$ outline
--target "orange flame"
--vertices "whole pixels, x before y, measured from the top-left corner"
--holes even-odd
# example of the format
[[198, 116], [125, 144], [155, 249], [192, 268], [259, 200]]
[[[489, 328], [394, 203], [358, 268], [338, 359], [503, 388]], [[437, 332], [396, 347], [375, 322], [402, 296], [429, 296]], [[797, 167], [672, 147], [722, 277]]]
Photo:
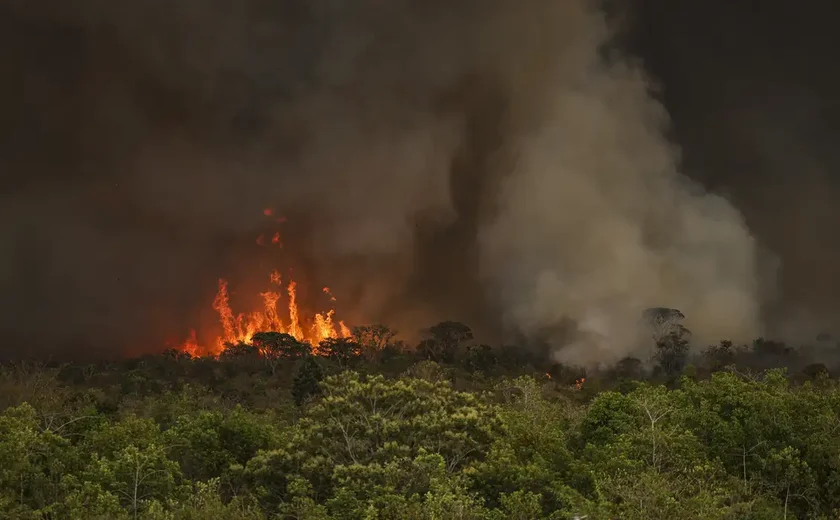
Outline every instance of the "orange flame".
[[576, 390], [580, 390], [582, 389], [583, 385], [586, 381], [586, 378], [584, 377], [581, 378], [576, 380], [575, 383], [575, 388]]
[[[335, 309], [331, 309], [323, 313], [316, 313], [311, 320], [306, 320], [306, 328], [302, 323], [297, 296], [297, 283], [290, 279], [285, 291], [288, 296], [288, 327], [284, 323], [277, 308], [283, 293], [276, 291], [267, 291], [259, 294], [263, 301], [263, 310], [245, 314], [235, 314], [231, 308], [227, 281], [219, 278], [218, 291], [212, 306], [218, 314], [222, 332], [213, 348], [202, 348], [196, 338], [196, 331], [192, 331], [190, 336], [182, 345], [180, 349], [195, 356], [201, 353], [218, 354], [224, 350], [227, 344], [251, 343], [254, 335], [260, 332], [276, 332], [289, 334], [298, 340], [310, 343], [315, 349], [322, 340], [329, 338], [349, 337], [353, 334], [343, 321], [334, 324]], [[279, 271], [275, 270], [270, 273], [270, 284], [282, 288], [282, 278]], [[271, 239], [271, 243], [282, 247], [281, 233], [277, 231]], [[262, 247], [266, 242], [266, 234], [261, 234], [255, 241]], [[276, 214], [272, 208], [265, 208], [262, 215], [272, 217]], [[337, 301], [328, 288], [324, 286], [323, 291], [333, 302]], [[279, 216], [274, 219], [281, 223], [287, 221], [285, 217]]]
[[194, 329], [190, 331], [190, 335], [183, 345], [182, 350], [192, 356], [198, 355], [201, 349], [198, 343], [196, 335], [196, 331]]
[[[230, 304], [230, 297], [227, 280], [220, 279], [218, 283], [218, 291], [213, 303], [213, 308], [218, 314], [222, 332], [211, 349], [202, 348], [196, 338], [196, 332], [192, 330], [189, 338], [182, 345], [180, 349], [194, 356], [204, 353], [216, 355], [225, 350], [227, 344], [251, 343], [253, 336], [259, 332], [277, 332], [289, 334], [299, 340], [310, 343], [314, 350], [321, 341], [329, 338], [350, 337], [352, 333], [342, 320], [336, 326], [334, 319], [335, 310], [331, 309], [323, 313], [315, 313], [311, 321], [312, 325], [307, 329], [302, 325], [297, 298], [297, 283], [291, 279], [286, 288], [288, 299], [288, 325], [285, 324], [277, 308], [283, 294], [275, 291], [260, 292], [263, 302], [263, 310], [245, 314], [234, 314]], [[270, 282], [277, 286], [281, 285], [281, 274], [275, 270], [270, 275]], [[327, 288], [325, 292], [335, 301]]]
[[296, 288], [296, 282], [292, 281], [288, 285], [289, 305], [289, 313], [291, 321], [290, 327], [288, 333], [296, 338], [301, 339], [303, 335], [300, 326], [299, 314], [297, 305]]
[[341, 337], [344, 338], [348, 338], [352, 336], [352, 331], [346, 326], [344, 321], [339, 321], [339, 332]]

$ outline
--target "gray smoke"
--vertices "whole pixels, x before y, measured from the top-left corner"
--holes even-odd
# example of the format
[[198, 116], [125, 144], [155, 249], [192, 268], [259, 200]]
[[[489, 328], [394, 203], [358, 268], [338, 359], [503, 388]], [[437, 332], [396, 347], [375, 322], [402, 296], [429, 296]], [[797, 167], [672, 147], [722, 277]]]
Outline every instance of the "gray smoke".
[[[653, 100], [643, 71], [629, 61], [602, 59], [596, 42], [583, 39], [573, 42], [576, 60], [560, 60], [543, 106], [546, 121], [531, 134], [517, 139], [519, 162], [500, 193], [500, 213], [482, 229], [483, 269], [505, 303], [506, 319], [527, 332], [536, 332], [571, 317], [582, 333], [557, 354], [563, 362], [613, 362], [641, 345], [651, 346], [638, 324], [642, 310], [652, 305], [667, 305], [683, 311], [699, 345], [725, 338], [746, 342], [761, 332], [756, 246], [740, 214], [725, 199], [705, 192], [679, 174], [679, 156], [665, 137], [668, 121], [662, 106]], [[596, 33], [603, 30], [598, 17], [583, 15], [578, 22]]]
[[[644, 307], [678, 307], [699, 341], [754, 338], [761, 330], [755, 243], [737, 211], [724, 199], [702, 191], [679, 173], [679, 154], [665, 136], [669, 124], [666, 110], [653, 99], [646, 75], [633, 59], [609, 52], [612, 31], [602, 11], [588, 0], [462, 0], [243, 2], [103, 2], [88, 0], [70, 8], [6, 1], [7, 24], [60, 39], [48, 49], [71, 53], [69, 71], [56, 64], [44, 78], [43, 66], [18, 57], [17, 73], [42, 90], [28, 88], [21, 94], [40, 104], [39, 113], [19, 113], [19, 120], [53, 126], [54, 148], [63, 152], [61, 164], [34, 161], [42, 150], [6, 162], [17, 175], [41, 175], [41, 182], [20, 181], [4, 198], [4, 208], [30, 208], [23, 221], [1, 231], [16, 247], [0, 264], [2, 280], [29, 294], [33, 284], [20, 281], [21, 269], [37, 251], [49, 251], [30, 275], [50, 314], [61, 326], [42, 336], [52, 341], [69, 332], [81, 342], [109, 341], [122, 345], [151, 340], [152, 334], [138, 338], [131, 328], [171, 330], [204, 313], [217, 276], [261, 280], [265, 263], [246, 261], [265, 206], [289, 216], [288, 250], [298, 265], [308, 265], [314, 284], [329, 284], [343, 305], [339, 310], [351, 323], [382, 321], [408, 332], [442, 319], [461, 319], [488, 333], [516, 332], [549, 341], [564, 362], [610, 362], [639, 349], [638, 319]], [[67, 85], [62, 94], [51, 87], [59, 78]], [[58, 294], [73, 294], [73, 306], [60, 301]], [[61, 219], [58, 241], [48, 230]], [[109, 327], [93, 332], [104, 315]]]
[[[326, 198], [323, 241], [316, 245], [329, 257], [339, 253], [410, 252], [416, 236], [410, 227], [419, 212], [444, 222], [452, 219], [475, 220], [477, 263], [450, 267], [469, 277], [468, 268], [477, 268], [485, 296], [500, 309], [505, 328], [548, 339], [564, 362], [612, 362], [640, 347], [638, 320], [643, 308], [661, 304], [681, 308], [699, 343], [726, 338], [745, 342], [761, 333], [755, 243], [738, 212], [725, 199], [706, 193], [679, 174], [679, 155], [667, 138], [668, 115], [652, 97], [645, 73], [631, 59], [603, 54], [611, 34], [602, 13], [587, 2], [533, 1], [525, 9], [511, 1], [412, 11], [416, 4], [405, 2], [397, 11], [405, 17], [388, 18], [383, 33], [368, 32], [373, 20], [349, 27], [322, 63], [331, 87], [353, 85], [352, 93], [363, 92], [356, 107], [322, 88], [308, 94], [306, 116], [318, 135], [305, 155], [306, 183], [298, 185], [293, 198], [308, 203], [318, 197]], [[506, 107], [496, 118], [484, 121], [499, 134], [493, 145], [477, 151], [484, 159], [472, 162], [474, 214], [464, 213], [450, 180], [459, 174], [458, 151], [480, 131], [470, 128], [470, 119], [494, 110], [494, 103]], [[427, 104], [440, 92], [456, 88], [470, 74], [481, 78], [468, 86], [453, 116]], [[569, 319], [578, 324], [579, 333], [544, 334]], [[418, 268], [406, 257], [404, 276]], [[500, 95], [481, 98], [486, 88], [498, 90]], [[469, 240], [442, 247], [471, 247]]]

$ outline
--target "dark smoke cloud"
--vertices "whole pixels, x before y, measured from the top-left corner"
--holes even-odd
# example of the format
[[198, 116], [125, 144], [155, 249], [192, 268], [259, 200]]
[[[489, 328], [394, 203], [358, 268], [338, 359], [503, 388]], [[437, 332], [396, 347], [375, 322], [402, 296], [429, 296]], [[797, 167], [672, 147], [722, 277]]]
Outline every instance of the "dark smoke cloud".
[[715, 190], [726, 192], [744, 215], [749, 226], [765, 246], [779, 258], [779, 298], [765, 308], [770, 335], [794, 341], [811, 341], [819, 330], [837, 330], [840, 305], [837, 289], [840, 285], [840, 250], [832, 229], [840, 219], [836, 204], [840, 193], [840, 157], [833, 142], [840, 119], [840, 71], [835, 60], [840, 38], [834, 23], [836, 3], [826, 0], [810, 0], [794, 4], [776, 0], [761, 3], [760, 9], [746, 3], [712, 0], [705, 2], [669, 2], [665, 0], [635, 0], [631, 10], [634, 30], [627, 34], [627, 43], [636, 54], [644, 57], [647, 69], [663, 83], [662, 99], [673, 118], [675, 139], [682, 145], [685, 171]]
[[[609, 362], [636, 349], [636, 322], [643, 307], [665, 305], [681, 308], [700, 341], [749, 338], [761, 332], [762, 287], [756, 243], [736, 209], [723, 198], [706, 193], [681, 176], [679, 154], [667, 137], [670, 123], [666, 110], [651, 95], [651, 82], [639, 64], [610, 47], [614, 34], [601, 9], [587, 1], [477, 1], [152, 1], [6, 2], [0, 3], [1, 58], [9, 64], [0, 94], [5, 121], [0, 142], [0, 166], [9, 179], [2, 190], [2, 239], [7, 246], [0, 267], [5, 296], [2, 325], [12, 349], [36, 347], [51, 351], [74, 346], [101, 352], [149, 349], [208, 320], [217, 276], [230, 276], [245, 288], [266, 276], [272, 261], [254, 249], [254, 237], [263, 230], [262, 207], [276, 207], [291, 219], [287, 244], [298, 274], [313, 284], [329, 283], [344, 305], [339, 311], [353, 321], [384, 321], [409, 333], [438, 319], [462, 319], [489, 335], [515, 331], [549, 340], [564, 361]], [[578, 333], [556, 329], [569, 319], [578, 321]]]

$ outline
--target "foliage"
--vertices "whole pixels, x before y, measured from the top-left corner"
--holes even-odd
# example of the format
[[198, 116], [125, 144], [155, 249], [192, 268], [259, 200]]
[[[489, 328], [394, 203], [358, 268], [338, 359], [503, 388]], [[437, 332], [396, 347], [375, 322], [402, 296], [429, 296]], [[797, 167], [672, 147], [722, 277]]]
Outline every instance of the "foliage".
[[323, 378], [323, 372], [314, 357], [308, 355], [298, 367], [293, 381], [292, 392], [292, 396], [296, 405], [301, 406], [307, 399], [320, 393], [320, 382]]
[[655, 308], [645, 315], [658, 334], [652, 361], [630, 358], [596, 371], [558, 365], [526, 349], [473, 344], [469, 326], [445, 321], [428, 330], [416, 349], [407, 349], [386, 326], [355, 328], [353, 337], [324, 340], [316, 350], [280, 333], [262, 333], [249, 344], [234, 345], [218, 358], [189, 357], [173, 351], [117, 363], [57, 366], [18, 364], [0, 366], [0, 518], [31, 519], [259, 520], [272, 518], [321, 520], [368, 519], [606, 519], [833, 519], [840, 511], [840, 386], [831, 376], [837, 368], [816, 363], [801, 351], [765, 339], [743, 347], [724, 341], [692, 357], [679, 311]]

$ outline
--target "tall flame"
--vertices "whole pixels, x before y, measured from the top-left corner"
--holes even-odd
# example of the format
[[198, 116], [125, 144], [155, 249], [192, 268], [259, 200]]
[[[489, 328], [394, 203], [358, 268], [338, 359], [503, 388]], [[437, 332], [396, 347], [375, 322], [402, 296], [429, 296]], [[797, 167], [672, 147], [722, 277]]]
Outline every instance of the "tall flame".
[[[212, 306], [218, 315], [222, 331], [212, 348], [201, 348], [194, 330], [180, 349], [193, 355], [201, 353], [218, 354], [225, 350], [227, 344], [251, 343], [253, 336], [260, 332], [276, 332], [289, 334], [298, 340], [308, 342], [315, 348], [322, 340], [330, 338], [349, 337], [353, 334], [343, 321], [334, 324], [334, 308], [322, 313], [317, 313], [303, 325], [299, 308], [296, 282], [291, 278], [285, 288], [288, 299], [288, 321], [281, 317], [278, 307], [283, 296], [282, 291], [272, 290], [260, 293], [263, 304], [263, 310], [249, 313], [234, 314], [230, 304], [230, 297], [227, 280], [219, 279], [217, 293]], [[275, 270], [270, 273], [269, 282], [278, 289], [283, 287], [280, 271]], [[282, 223], [286, 221], [285, 217], [277, 217], [272, 208], [267, 208], [263, 210], [264, 217], [271, 217], [277, 222]], [[278, 230], [269, 241], [282, 249], [282, 239]], [[266, 246], [266, 234], [261, 234], [257, 239], [257, 245]], [[330, 298], [331, 303], [337, 301], [328, 288], [324, 286], [323, 292]]]
[[[289, 334], [300, 341], [308, 342], [315, 348], [323, 339], [349, 337], [353, 334], [343, 321], [334, 322], [335, 309], [330, 309], [326, 312], [313, 314], [310, 327], [303, 327], [297, 297], [297, 282], [290, 280], [285, 288], [288, 298], [288, 325], [285, 324], [278, 309], [283, 294], [276, 291], [267, 291], [259, 294], [263, 301], [263, 310], [254, 312], [235, 314], [230, 306], [230, 296], [227, 280], [219, 279], [217, 295], [213, 302], [213, 309], [217, 312], [222, 331], [213, 348], [204, 350], [199, 344], [194, 329], [181, 349], [194, 355], [204, 352], [218, 354], [225, 350], [227, 344], [250, 343], [254, 335], [260, 332], [277, 332]], [[281, 274], [275, 270], [269, 275], [270, 282], [276, 286], [282, 286]], [[336, 301], [327, 287], [323, 291], [330, 296], [331, 301]]]
[[299, 315], [297, 303], [296, 282], [291, 280], [288, 287], [289, 305], [289, 314], [291, 321], [288, 333], [298, 339], [304, 339], [303, 336], [300, 325]]
[[190, 335], [183, 345], [182, 350], [192, 356], [196, 356], [200, 353], [201, 349], [196, 336], [196, 332], [193, 328], [190, 333]]

